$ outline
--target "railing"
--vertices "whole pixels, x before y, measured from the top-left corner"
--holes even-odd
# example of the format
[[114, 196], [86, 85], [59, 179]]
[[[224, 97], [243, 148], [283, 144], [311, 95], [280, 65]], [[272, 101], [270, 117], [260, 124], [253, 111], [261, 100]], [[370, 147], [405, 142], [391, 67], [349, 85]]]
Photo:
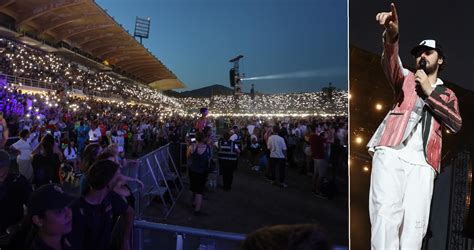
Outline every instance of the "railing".
[[59, 87], [57, 84], [53, 83], [49, 83], [33, 79], [15, 76], [13, 75], [1, 74], [0, 77], [1, 78], [5, 79], [7, 84], [16, 84], [22, 86], [26, 86], [40, 88], [51, 90], [55, 90]]
[[134, 239], [133, 241], [135, 250], [160, 249], [193, 250], [209, 250], [232, 249], [238, 249], [242, 241], [245, 239], [246, 235], [242, 234], [233, 233], [187, 227], [150, 222], [141, 220], [136, 220], [134, 224]]
[[160, 197], [162, 208], [162, 216], [158, 219], [166, 219], [171, 212], [174, 206], [184, 190], [184, 185], [180, 175], [169, 150], [169, 143], [137, 159], [138, 166], [127, 166], [122, 169], [122, 174], [138, 179], [144, 183], [144, 189], [140, 188], [136, 183], [132, 183], [130, 187], [136, 199], [135, 202], [135, 209], [138, 218], [146, 217], [145, 213], [147, 208], [156, 197]]

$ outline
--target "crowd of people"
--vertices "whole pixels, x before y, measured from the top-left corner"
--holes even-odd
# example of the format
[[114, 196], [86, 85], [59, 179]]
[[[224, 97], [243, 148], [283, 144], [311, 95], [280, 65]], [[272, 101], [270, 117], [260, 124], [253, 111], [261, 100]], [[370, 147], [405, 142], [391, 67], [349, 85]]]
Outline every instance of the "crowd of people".
[[[312, 191], [318, 198], [329, 199], [335, 194], [338, 177], [347, 177], [347, 103], [347, 91], [334, 91], [329, 99], [322, 92], [295, 94], [240, 96], [237, 100], [230, 96], [216, 96], [207, 99], [169, 98], [152, 89], [116, 78], [108, 74], [95, 72], [61, 58], [0, 37], [0, 71], [5, 74], [51, 83], [55, 90], [31, 92], [0, 79], [0, 204], [10, 204], [0, 208], [0, 247], [8, 249], [107, 249], [112, 242], [127, 250], [130, 245], [129, 239], [134, 211], [134, 198], [128, 186], [129, 182], [141, 182], [121, 174], [122, 167], [137, 164], [132, 159], [170, 142], [174, 159], [178, 159], [182, 145], [186, 145], [187, 173], [193, 198], [193, 215], [202, 215], [203, 196], [207, 187], [216, 188], [221, 174], [223, 191], [233, 191], [234, 173], [239, 165], [260, 173], [270, 184], [283, 188], [288, 187], [288, 168], [312, 176]], [[229, 110], [234, 110], [235, 99], [240, 113], [288, 113], [285, 117], [229, 115]], [[79, 94], [71, 89], [81, 89], [82, 93], [113, 93], [113, 98]], [[199, 110], [200, 117], [193, 116], [196, 107], [209, 106]], [[330, 114], [328, 116], [307, 116], [308, 113]], [[297, 117], [293, 114], [306, 114]]]
[[335, 90], [329, 96], [323, 91], [307, 93], [271, 94], [269, 95], [256, 95], [253, 97], [248, 94], [238, 96], [226, 95], [216, 95], [209, 98], [197, 98], [193, 97], [179, 98], [176, 100], [181, 103], [181, 107], [188, 112], [193, 112], [199, 107], [208, 107], [212, 113], [229, 114], [234, 112], [246, 114], [258, 113], [261, 114], [269, 113], [288, 114], [333, 114], [341, 116], [347, 115], [347, 91]]
[[35, 80], [52, 85], [54, 88], [73, 89], [79, 90], [86, 94], [92, 94], [102, 96], [116, 97], [128, 100], [138, 100], [155, 104], [168, 105], [174, 107], [179, 108], [180, 104], [173, 98], [167, 97], [158, 91], [129, 79], [119, 78], [115, 75], [107, 72], [100, 72], [60, 57], [5, 38], [0, 38], [0, 72], [4, 74]]

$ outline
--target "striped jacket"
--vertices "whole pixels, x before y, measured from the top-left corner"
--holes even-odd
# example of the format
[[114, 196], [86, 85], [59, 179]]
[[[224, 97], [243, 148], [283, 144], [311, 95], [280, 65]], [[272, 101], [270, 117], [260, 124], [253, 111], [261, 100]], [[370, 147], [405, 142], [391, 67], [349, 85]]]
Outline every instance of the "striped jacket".
[[422, 98], [417, 94], [416, 87], [415, 77], [414, 73], [404, 68], [399, 57], [398, 41], [392, 44], [384, 42], [384, 52], [382, 56], [382, 65], [386, 75], [394, 90], [396, 97], [396, 101], [392, 108], [377, 129], [367, 146], [371, 149], [378, 146], [399, 147], [404, 140], [408, 137], [420, 120], [422, 121], [422, 134], [424, 153], [426, 161], [433, 169], [439, 173], [441, 159], [442, 137], [442, 126], [445, 126], [453, 132], [457, 132], [461, 129], [462, 121], [458, 107], [458, 101], [454, 92], [443, 85], [440, 79], [435, 87], [430, 96]]

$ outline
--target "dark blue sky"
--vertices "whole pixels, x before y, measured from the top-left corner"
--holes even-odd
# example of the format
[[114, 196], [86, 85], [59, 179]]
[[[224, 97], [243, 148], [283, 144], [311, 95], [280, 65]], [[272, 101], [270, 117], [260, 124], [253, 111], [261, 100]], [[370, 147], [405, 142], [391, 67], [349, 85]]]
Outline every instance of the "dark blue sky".
[[244, 91], [249, 91], [250, 83], [254, 83], [257, 91], [268, 93], [317, 91], [331, 82], [338, 88], [347, 89], [347, 0], [133, 0], [97, 0], [96, 2], [128, 30], [133, 33], [135, 17], [151, 17], [150, 39], [144, 41], [144, 45], [148, 48], [191, 89], [217, 84], [229, 86], [229, 70], [231, 65], [228, 60], [240, 54], [244, 55], [240, 70], [248, 77], [306, 71], [326, 71], [330, 73], [309, 78], [271, 80], [245, 81]]

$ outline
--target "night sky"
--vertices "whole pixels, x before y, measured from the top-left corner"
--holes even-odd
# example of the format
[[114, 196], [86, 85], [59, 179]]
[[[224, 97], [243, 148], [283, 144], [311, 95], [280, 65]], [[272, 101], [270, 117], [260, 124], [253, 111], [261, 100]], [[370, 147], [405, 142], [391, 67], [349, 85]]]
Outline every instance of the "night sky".
[[[411, 48], [424, 39], [436, 39], [442, 45], [447, 56], [447, 62], [445, 70], [441, 74], [440, 78], [469, 89], [474, 90], [474, 69], [472, 71], [474, 55], [474, 22], [472, 13], [474, 9], [474, 1], [462, 0], [451, 0], [447, 1], [435, 0], [419, 0], [415, 1], [394, 1], [397, 7], [400, 26], [400, 55], [403, 63], [408, 66], [414, 67], [414, 60], [410, 53]], [[350, 33], [349, 37], [351, 44], [374, 53], [381, 54], [382, 50], [381, 34], [383, 30], [374, 19], [378, 12], [390, 10], [390, 1], [349, 0], [350, 12], [349, 23]]]
[[151, 17], [150, 39], [144, 41], [144, 45], [155, 55], [187, 85], [189, 90], [216, 84], [229, 85], [229, 70], [232, 65], [227, 61], [240, 54], [244, 55], [240, 71], [251, 77], [306, 71], [330, 72], [308, 78], [300, 78], [273, 80], [245, 81], [244, 91], [249, 91], [251, 82], [255, 84], [256, 91], [267, 93], [318, 91], [330, 82], [336, 87], [347, 90], [347, 0], [183, 0], [97, 0], [96, 2], [129, 31], [133, 33], [135, 17]]

